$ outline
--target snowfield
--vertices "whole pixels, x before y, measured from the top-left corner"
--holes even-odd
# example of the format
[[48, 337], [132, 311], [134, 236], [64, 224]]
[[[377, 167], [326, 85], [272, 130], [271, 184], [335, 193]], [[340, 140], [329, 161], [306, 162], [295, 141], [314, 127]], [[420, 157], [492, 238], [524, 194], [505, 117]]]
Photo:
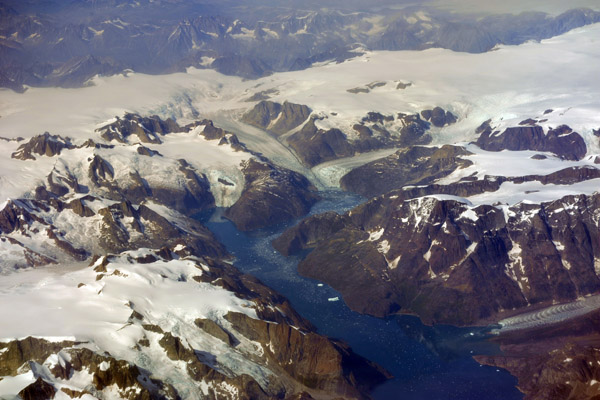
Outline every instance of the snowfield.
[[[7, 341], [33, 336], [53, 341], [76, 340], [86, 342], [82, 345], [96, 351], [108, 351], [113, 357], [130, 361], [153, 372], [159, 378], [172, 383], [183, 397], [199, 398], [198, 388], [186, 376], [185, 363], [171, 361], [157, 341], [162, 336], [143, 329], [142, 324], [131, 317], [134, 311], [142, 315], [146, 324], [152, 324], [179, 337], [194, 349], [215, 355], [215, 367], [237, 375], [244, 373], [251, 375], [261, 384], [266, 384], [269, 372], [251, 361], [242, 350], [261, 352], [250, 341], [235, 349], [198, 328], [193, 322], [199, 318], [207, 318], [228, 326], [223, 316], [231, 311], [257, 318], [253, 303], [238, 298], [231, 292], [208, 283], [197, 282], [192, 278], [203, 273], [192, 260], [155, 261], [149, 264], [132, 263], [128, 258], [150, 254], [149, 250], [141, 249], [123, 254], [120, 259], [110, 263], [105, 273], [99, 274], [86, 264], [61, 265], [29, 270], [2, 276], [0, 283], [0, 317], [3, 322], [0, 332], [0, 341]], [[7, 377], [0, 382], [0, 397], [13, 395], [36, 379], [29, 372], [15, 377]], [[136, 343], [147, 336], [151, 345], [140, 350]], [[102, 258], [97, 261], [96, 266], [102, 262]]]
[[[157, 114], [163, 118], [175, 117], [180, 125], [203, 118], [213, 119], [215, 124], [236, 133], [249, 149], [262, 153], [278, 164], [303, 173], [319, 188], [339, 187], [339, 179], [353, 168], [393, 153], [395, 149], [385, 149], [320, 164], [309, 170], [280, 139], [239, 121], [239, 117], [256, 104], [246, 99], [259, 92], [275, 93], [272, 100], [306, 104], [324, 118], [315, 122], [322, 128], [336, 127], [350, 133], [352, 126], [371, 110], [385, 114], [414, 113], [440, 105], [458, 116], [458, 123], [442, 128], [431, 128], [432, 146], [449, 143], [465, 146], [474, 155], [466, 156], [474, 165], [457, 171], [435, 183], [448, 184], [464, 177], [544, 175], [569, 167], [596, 167], [594, 155], [600, 153], [600, 142], [592, 131], [600, 128], [600, 82], [597, 71], [600, 60], [600, 47], [596, 45], [600, 24], [595, 24], [537, 43], [531, 42], [518, 46], [501, 46], [491, 52], [480, 54], [458, 53], [441, 49], [430, 49], [425, 51], [369, 52], [342, 63], [321, 63], [308, 70], [282, 73], [252, 81], [222, 75], [212, 70], [189, 69], [184, 73], [156, 76], [134, 73], [93, 79], [88, 87], [78, 89], [30, 88], [23, 95], [0, 89], [0, 138], [32, 137], [45, 131], [71, 137], [76, 145], [90, 138], [102, 142], [97, 130], [125, 112], [136, 112], [142, 115]], [[88, 184], [87, 160], [95, 154], [102, 155], [115, 169], [115, 179], [126, 183], [131, 166], [150, 182], [168, 186], [176, 185], [177, 159], [183, 159], [208, 177], [217, 206], [232, 206], [245, 186], [240, 164], [252, 155], [203, 138], [198, 127], [189, 132], [171, 133], [161, 137], [162, 144], [146, 144], [162, 157], [148, 157], [137, 154], [135, 145], [118, 144], [112, 149], [64, 149], [60, 155], [23, 161], [9, 158], [23, 141], [0, 140], [0, 205], [11, 199], [31, 196], [31, 190], [42, 183], [51, 171], [69, 171], [84, 185]], [[566, 123], [583, 136], [588, 148], [588, 157], [578, 162], [561, 160], [550, 154], [543, 160], [533, 160], [534, 151], [485, 152], [469, 142], [476, 138], [475, 128], [487, 119], [499, 131], [527, 118], [547, 120], [539, 123], [546, 129]], [[500, 203], [512, 205], [521, 201], [539, 202], [553, 200], [568, 194], [593, 193], [598, 189], [598, 179], [570, 185], [544, 185], [538, 182], [520, 184], [504, 183], [498, 191], [471, 196], [468, 200], [472, 205]], [[94, 230], [95, 226], [79, 228], [68, 221], [62, 221], [74, 239]], [[4, 254], [18, 257], [21, 249], [4, 242]], [[27, 246], [35, 248], [37, 238], [25, 239]], [[348, 91], [354, 88], [366, 88], [368, 93]], [[397, 88], [400, 82], [412, 84], [404, 89]]]
[[[275, 139], [266, 137], [266, 133], [238, 122], [237, 118], [255, 104], [246, 100], [255, 93], [272, 89], [280, 93], [272, 96], [273, 101], [287, 101], [308, 105], [316, 114], [327, 117], [316, 124], [322, 128], [337, 127], [350, 134], [352, 125], [373, 110], [387, 115], [399, 112], [412, 113], [437, 106], [451, 111], [459, 117], [458, 123], [443, 129], [434, 128], [431, 132], [435, 144], [467, 142], [475, 138], [474, 129], [489, 118], [497, 129], [515, 125], [525, 118], [544, 118], [544, 128], [567, 124], [586, 139], [589, 154], [600, 153], [600, 145], [591, 130], [600, 128], [600, 83], [596, 69], [600, 62], [600, 47], [594, 43], [600, 35], [600, 24], [594, 24], [539, 43], [531, 42], [518, 46], [499, 46], [496, 50], [481, 54], [458, 53], [442, 49], [430, 49], [425, 51], [371, 52], [342, 63], [322, 63], [308, 70], [282, 73], [251, 81], [225, 76], [211, 70], [188, 69], [187, 73], [156, 76], [133, 73], [109, 77], [95, 77], [89, 87], [78, 89], [30, 88], [22, 95], [5, 89], [0, 91], [0, 136], [11, 138], [19, 136], [27, 138], [45, 131], [72, 137], [78, 142], [94, 136], [94, 130], [126, 111], [177, 118], [180, 124], [201, 118], [212, 118], [227, 129], [233, 129], [249, 147], [273, 158], [275, 162], [301, 172], [306, 172], [291, 152]], [[331, 175], [338, 176], [334, 169], [321, 168], [314, 171], [316, 183], [331, 186]], [[5, 183], [7, 173], [13, 174], [18, 172], [6, 164], [6, 151], [0, 165], [2, 172], [1, 181]], [[197, 147], [179, 146], [177, 150], [178, 156], [194, 157]], [[368, 93], [349, 93], [350, 88], [373, 86]], [[411, 83], [406, 89], [397, 89], [398, 82]], [[15, 142], [1, 145], [13, 149]], [[17, 195], [14, 190], [3, 197]], [[542, 114], [549, 109], [555, 110], [548, 115]]]

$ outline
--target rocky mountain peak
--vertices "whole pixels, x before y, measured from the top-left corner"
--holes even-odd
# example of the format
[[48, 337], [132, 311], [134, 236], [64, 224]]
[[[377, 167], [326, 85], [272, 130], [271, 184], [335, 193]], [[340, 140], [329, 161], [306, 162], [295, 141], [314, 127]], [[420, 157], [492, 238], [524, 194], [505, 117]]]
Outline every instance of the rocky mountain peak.
[[71, 142], [71, 138], [64, 138], [59, 135], [52, 135], [46, 131], [44, 134], [38, 135], [31, 138], [28, 142], [23, 144], [18, 147], [17, 151], [12, 154], [11, 157], [22, 160], [36, 160], [34, 154], [50, 157], [60, 154], [63, 149], [71, 149], [75, 147]]
[[312, 112], [310, 108], [305, 105], [291, 103], [286, 101], [282, 104], [270, 101], [263, 100], [254, 106], [254, 108], [242, 116], [242, 121], [250, 125], [267, 130], [276, 134], [281, 135], [296, 128], [305, 122]]
[[563, 125], [554, 129], [550, 129], [546, 134], [540, 125], [527, 125], [515, 127], [508, 127], [502, 133], [498, 132], [493, 132], [489, 124], [484, 124], [477, 131], [482, 132], [475, 143], [484, 150], [491, 151], [511, 150], [514, 151], [526, 150], [547, 151], [555, 154], [561, 158], [568, 160], [580, 160], [585, 156], [587, 149], [585, 142], [579, 133], [573, 131], [570, 127]]
[[137, 136], [138, 140], [144, 143], [152, 143], [156, 144], [161, 143], [160, 135], [164, 135], [169, 133], [182, 131], [181, 127], [172, 119], [162, 120], [158, 116], [142, 117], [136, 114], [128, 113], [121, 118], [116, 116], [116, 121], [97, 129], [102, 138], [108, 141], [115, 140], [122, 143], [129, 143], [129, 137], [133, 135]]

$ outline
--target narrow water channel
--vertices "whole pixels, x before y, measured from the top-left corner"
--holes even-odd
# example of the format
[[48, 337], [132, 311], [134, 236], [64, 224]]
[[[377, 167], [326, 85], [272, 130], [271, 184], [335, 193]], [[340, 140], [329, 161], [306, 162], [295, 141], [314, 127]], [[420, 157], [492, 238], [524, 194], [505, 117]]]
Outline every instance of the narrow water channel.
[[[299, 276], [297, 269], [300, 256], [284, 257], [272, 248], [271, 241], [287, 228], [294, 225], [297, 221], [273, 228], [248, 233], [238, 231], [232, 223], [220, 217], [220, 211], [216, 211], [205, 224], [236, 258], [235, 266], [244, 272], [256, 276], [266, 284], [287, 297], [298, 312], [313, 323], [321, 334], [344, 340], [359, 354], [380, 364], [394, 375], [393, 379], [375, 389], [371, 396], [376, 400], [440, 400], [444, 399], [479, 400], [511, 400], [522, 399], [523, 395], [516, 389], [517, 380], [504, 370], [479, 365], [471, 358], [475, 354], [497, 354], [500, 350], [486, 340], [487, 328], [459, 328], [448, 326], [425, 327], [416, 317], [404, 316], [381, 319], [359, 314], [350, 310], [335, 290], [317, 281]], [[333, 210], [342, 213], [365, 200], [357, 196], [339, 191], [323, 192], [323, 200], [313, 207], [311, 215]]]

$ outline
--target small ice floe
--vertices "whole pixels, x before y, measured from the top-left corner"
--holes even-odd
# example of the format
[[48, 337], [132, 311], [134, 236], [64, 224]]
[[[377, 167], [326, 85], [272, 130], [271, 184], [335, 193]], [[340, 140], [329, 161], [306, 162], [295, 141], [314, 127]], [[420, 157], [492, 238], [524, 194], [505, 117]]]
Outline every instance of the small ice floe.
[[328, 301], [331, 302], [339, 301], [339, 297], [331, 297], [333, 298], [328, 298]]

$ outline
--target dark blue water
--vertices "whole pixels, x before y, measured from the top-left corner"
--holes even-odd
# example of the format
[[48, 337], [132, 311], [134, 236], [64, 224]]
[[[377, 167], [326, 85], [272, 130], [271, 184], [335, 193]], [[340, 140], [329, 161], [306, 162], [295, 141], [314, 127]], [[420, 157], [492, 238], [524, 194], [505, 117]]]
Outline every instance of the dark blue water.
[[[333, 289], [316, 281], [299, 276], [297, 272], [298, 257], [283, 257], [272, 248], [270, 242], [294, 222], [269, 229], [247, 233], [238, 231], [232, 223], [220, 217], [218, 211], [205, 223], [236, 258], [235, 267], [259, 278], [266, 284], [287, 297], [298, 312], [313, 323], [321, 334], [344, 340], [359, 354], [383, 366], [394, 375], [393, 379], [375, 389], [372, 395], [375, 400], [417, 399], [440, 400], [452, 399], [471, 400], [511, 400], [522, 399], [523, 395], [516, 389], [517, 380], [504, 370], [479, 365], [471, 358], [475, 354], [499, 354], [499, 349], [486, 340], [487, 328], [459, 328], [448, 326], [424, 326], [417, 317], [404, 316], [382, 319], [359, 314], [350, 310], [342, 301], [328, 301], [341, 295]], [[332, 210], [340, 212], [350, 209], [364, 200], [360, 197], [341, 192], [328, 192], [323, 194], [324, 199], [312, 208], [311, 214]]]

